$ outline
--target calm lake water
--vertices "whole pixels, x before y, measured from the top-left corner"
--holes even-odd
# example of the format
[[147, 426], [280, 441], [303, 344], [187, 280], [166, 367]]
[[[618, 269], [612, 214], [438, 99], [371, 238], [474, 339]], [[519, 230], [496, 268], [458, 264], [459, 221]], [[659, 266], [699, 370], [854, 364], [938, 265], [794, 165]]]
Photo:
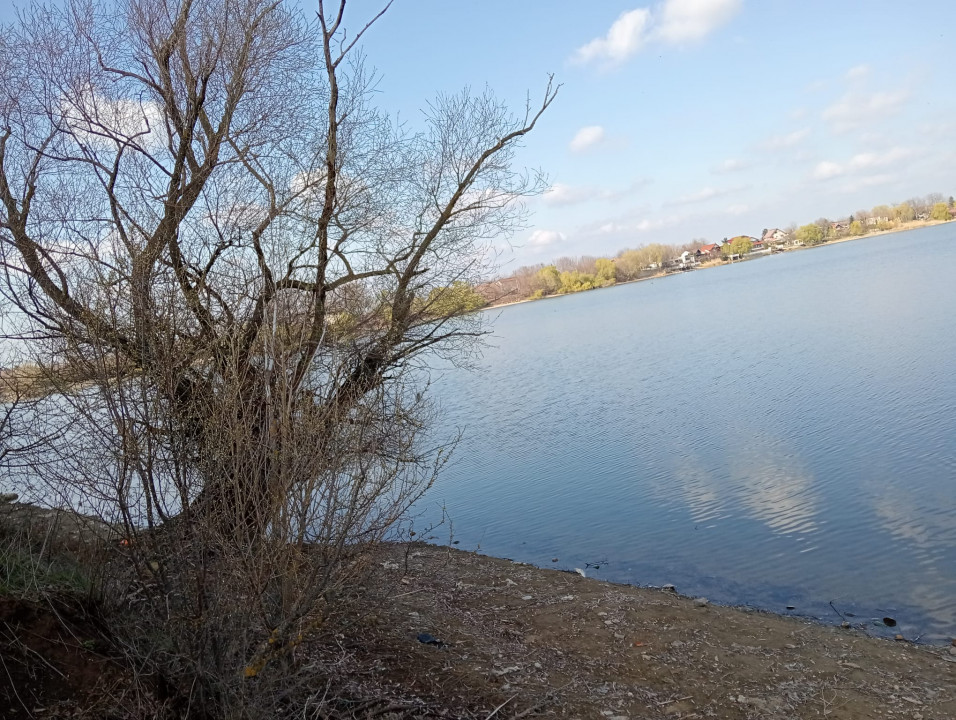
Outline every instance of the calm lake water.
[[[494, 315], [494, 335], [477, 372], [446, 371], [434, 388], [450, 422], [466, 431], [453, 462], [423, 501], [420, 527], [446, 506], [459, 547], [560, 569], [585, 568], [590, 576], [640, 585], [676, 584], [678, 591], [724, 603], [743, 604], [841, 622], [833, 607], [878, 634], [897, 633], [938, 642], [956, 632], [956, 230], [954, 224], [856, 241], [503, 309]], [[892, 631], [877, 622], [886, 615], [900, 622]]]

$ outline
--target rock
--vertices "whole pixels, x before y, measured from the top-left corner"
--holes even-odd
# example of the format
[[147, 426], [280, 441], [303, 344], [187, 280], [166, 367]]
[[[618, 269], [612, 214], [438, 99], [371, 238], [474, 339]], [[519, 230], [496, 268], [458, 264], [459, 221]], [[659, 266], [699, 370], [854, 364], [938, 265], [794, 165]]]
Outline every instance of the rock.
[[520, 598], [524, 601], [529, 601], [533, 599], [533, 596], [529, 595], [525, 595]]
[[951, 656], [952, 655], [956, 656], [956, 646], [952, 646], [949, 648], [949, 652]]
[[849, 629], [852, 625], [847, 621], [843, 621], [841, 624], [841, 628], [845, 629]]
[[703, 597], [698, 597], [700, 598], [695, 598], [693, 602], [695, 607], [703, 608], [709, 606], [709, 601]]
[[2, 493], [0, 496], [0, 504], [13, 503], [18, 499], [19, 495], [16, 493]]
[[587, 577], [585, 571], [579, 568], [574, 568], [574, 571], [583, 577]]
[[882, 620], [883, 624], [889, 627], [894, 627], [897, 625], [897, 621], [891, 617], [884, 617]]
[[551, 562], [554, 563], [558, 562], [559, 560], [559, 558], [552, 558]]
[[674, 585], [672, 584], [666, 584], [662, 586], [662, 590], [666, 591], [667, 592], [671, 592], [676, 593], [676, 589]]
[[572, 601], [577, 597], [573, 595], [564, 595], [566, 596], [561, 596], [559, 599], [563, 601]]
[[505, 581], [505, 585], [508, 586], [515, 586], [518, 584], [510, 578], [506, 578]]
[[905, 641], [905, 637], [901, 634], [896, 634], [894, 638], [894, 640], [899, 641]]

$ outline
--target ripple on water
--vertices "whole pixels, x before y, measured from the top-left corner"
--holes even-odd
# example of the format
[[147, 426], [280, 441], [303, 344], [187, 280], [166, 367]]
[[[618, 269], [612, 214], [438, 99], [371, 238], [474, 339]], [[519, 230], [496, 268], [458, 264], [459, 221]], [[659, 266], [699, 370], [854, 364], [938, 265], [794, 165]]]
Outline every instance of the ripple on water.
[[[861, 610], [893, 606], [930, 637], [956, 632], [956, 388], [956, 341], [947, 312], [956, 305], [956, 287], [945, 270], [956, 257], [956, 232], [947, 225], [762, 261], [505, 309], [496, 321], [496, 348], [487, 350], [480, 375], [449, 371], [436, 387], [454, 424], [467, 427], [457, 460], [428, 496], [446, 500], [461, 541], [512, 557], [610, 559], [603, 571], [622, 581], [657, 583], [680, 579], [688, 591], [705, 590], [715, 598], [775, 607], [781, 597], [800, 596], [802, 606], [833, 615], [826, 602], [837, 597]], [[929, 254], [939, 259], [930, 267], [919, 259]]]

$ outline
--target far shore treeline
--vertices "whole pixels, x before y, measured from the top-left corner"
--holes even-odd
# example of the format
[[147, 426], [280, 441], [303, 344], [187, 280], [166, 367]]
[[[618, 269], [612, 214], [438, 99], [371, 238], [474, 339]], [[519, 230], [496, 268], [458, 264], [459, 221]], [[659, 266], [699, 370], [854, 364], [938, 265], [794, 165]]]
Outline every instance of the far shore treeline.
[[437, 293], [442, 295], [441, 301], [469, 311], [487, 307], [594, 289], [684, 270], [710, 266], [771, 253], [824, 244], [831, 241], [861, 237], [869, 234], [901, 230], [956, 219], [956, 205], [952, 196], [947, 198], [938, 192], [892, 205], [878, 205], [869, 210], [859, 210], [839, 221], [822, 218], [802, 226], [792, 225], [784, 229], [764, 228], [759, 236], [741, 235], [712, 242], [699, 237], [681, 245], [653, 243], [637, 248], [623, 249], [612, 257], [563, 257], [553, 262], [520, 267], [509, 275], [475, 286], [459, 281]]

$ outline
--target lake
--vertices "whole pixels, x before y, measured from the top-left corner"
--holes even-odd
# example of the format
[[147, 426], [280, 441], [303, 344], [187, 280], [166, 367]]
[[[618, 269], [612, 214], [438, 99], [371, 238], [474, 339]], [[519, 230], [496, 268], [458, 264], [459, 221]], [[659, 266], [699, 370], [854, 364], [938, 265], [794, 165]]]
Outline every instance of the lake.
[[[446, 507], [458, 547], [559, 569], [584, 568], [590, 577], [643, 585], [673, 584], [684, 594], [841, 622], [865, 623], [870, 632], [940, 642], [956, 633], [956, 223], [812, 249], [492, 311], [494, 333], [476, 371], [447, 370], [433, 388], [449, 424], [465, 430], [454, 459], [420, 505], [419, 530]], [[884, 627], [882, 617], [896, 618], [899, 627]], [[448, 524], [433, 534], [448, 541]]]

